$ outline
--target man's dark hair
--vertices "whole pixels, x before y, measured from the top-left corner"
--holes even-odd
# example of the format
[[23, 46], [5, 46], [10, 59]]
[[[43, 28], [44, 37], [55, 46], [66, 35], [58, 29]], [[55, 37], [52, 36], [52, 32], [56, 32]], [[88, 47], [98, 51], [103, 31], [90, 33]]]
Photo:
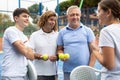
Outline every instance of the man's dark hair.
[[23, 13], [27, 13], [29, 15], [30, 14], [28, 10], [24, 8], [18, 8], [16, 9], [15, 9], [13, 13], [13, 17], [18, 16]]

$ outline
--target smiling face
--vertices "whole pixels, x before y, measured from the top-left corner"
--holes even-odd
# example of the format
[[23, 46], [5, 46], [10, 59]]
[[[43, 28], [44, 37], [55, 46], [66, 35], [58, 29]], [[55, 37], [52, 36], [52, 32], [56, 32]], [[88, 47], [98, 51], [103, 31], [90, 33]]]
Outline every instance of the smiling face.
[[28, 26], [29, 22], [29, 15], [25, 13], [23, 13], [18, 16], [16, 16], [16, 22], [20, 25], [24, 27], [24, 26]]
[[14, 16], [16, 17], [14, 18], [17, 25], [18, 25], [23, 28], [27, 26], [28, 26], [29, 22], [29, 15], [27, 13], [23, 13], [18, 16]]
[[57, 18], [56, 16], [50, 16], [45, 23], [45, 24], [42, 28], [44, 32], [49, 33], [53, 31], [56, 26], [57, 22], [56, 24]]
[[76, 28], [80, 26], [80, 21], [81, 13], [79, 8], [72, 8], [74, 9], [70, 9], [67, 15], [67, 19], [69, 23], [69, 26], [72, 28]]
[[107, 11], [104, 11], [103, 8], [102, 10], [98, 4], [98, 10], [97, 14], [99, 22], [99, 24], [104, 25], [108, 23], [108, 16]]
[[104, 25], [108, 25], [112, 24], [119, 23], [120, 15], [120, 2], [117, 0], [101, 0], [98, 4], [98, 10], [97, 17], [98, 15], [99, 24]]
[[46, 11], [46, 12], [42, 14], [38, 22], [38, 26], [42, 29], [43, 29], [44, 32], [51, 32], [53, 29], [53, 31], [57, 31], [58, 26], [56, 25], [58, 25], [57, 22], [57, 16], [55, 12], [51, 11]]
[[52, 31], [55, 26], [57, 18], [56, 16], [52, 16], [50, 17], [49, 17], [47, 21], [45, 26], [48, 30]]
[[20, 30], [23, 31], [26, 26], [28, 26], [29, 22], [29, 11], [27, 9], [23, 8], [18, 8], [14, 10], [13, 14], [13, 18], [15, 22], [15, 26]]

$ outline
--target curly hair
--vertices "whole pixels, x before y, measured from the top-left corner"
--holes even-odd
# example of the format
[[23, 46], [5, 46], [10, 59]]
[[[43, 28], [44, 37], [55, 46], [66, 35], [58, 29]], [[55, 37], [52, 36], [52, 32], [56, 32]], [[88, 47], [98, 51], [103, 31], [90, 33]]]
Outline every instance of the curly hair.
[[[41, 15], [39, 20], [38, 21], [38, 25], [40, 28], [44, 27], [49, 17], [50, 18], [52, 16], [53, 16], [57, 17], [56, 13], [52, 11], [47, 11]], [[57, 31], [58, 27], [57, 20], [55, 21], [55, 25], [53, 29], [55, 31]]]

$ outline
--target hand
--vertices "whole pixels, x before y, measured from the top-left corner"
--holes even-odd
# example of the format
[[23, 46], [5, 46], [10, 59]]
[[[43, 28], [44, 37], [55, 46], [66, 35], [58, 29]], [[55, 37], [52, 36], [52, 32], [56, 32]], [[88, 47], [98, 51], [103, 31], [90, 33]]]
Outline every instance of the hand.
[[67, 61], [70, 57], [71, 56], [67, 53], [59, 53], [58, 55], [59, 59], [63, 61]]
[[95, 43], [98, 47], [99, 41], [99, 35], [98, 33], [95, 37]]
[[95, 37], [95, 39], [91, 44], [91, 49], [97, 51], [99, 51], [99, 37], [98, 33]]
[[40, 54], [35, 53], [34, 55], [35, 59], [42, 59], [42, 55]]
[[65, 61], [69, 60], [64, 58], [62, 59], [59, 60], [66, 62]]
[[50, 57], [49, 55], [49, 60], [55, 62], [53, 61], [57, 61], [57, 56], [55, 55], [51, 55]]

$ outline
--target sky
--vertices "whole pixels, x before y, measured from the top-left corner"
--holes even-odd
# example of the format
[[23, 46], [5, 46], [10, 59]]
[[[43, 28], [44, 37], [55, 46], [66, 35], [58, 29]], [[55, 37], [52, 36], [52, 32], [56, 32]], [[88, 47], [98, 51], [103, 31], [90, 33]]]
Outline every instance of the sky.
[[[21, 4], [20, 2], [20, 7], [22, 7], [27, 8], [33, 4], [38, 3], [38, 5], [41, 1], [43, 6], [44, 5], [46, 7], [48, 7], [48, 10], [54, 10], [57, 4], [57, 0], [25, 0], [20, 0]], [[1, 0], [0, 3], [0, 12], [3, 11], [12, 11], [18, 7], [19, 7], [19, 0]], [[67, 0], [58, 0], [59, 2], [59, 3]]]
[[[20, 0], [20, 6], [19, 4], [19, 0], [0, 0], [0, 13], [4, 13], [10, 16], [13, 21], [12, 15], [12, 11], [13, 13], [14, 9], [18, 8], [19, 6], [23, 8], [27, 8], [26, 9], [32, 5], [37, 3], [38, 5], [41, 1], [43, 6], [44, 5], [45, 9], [44, 7], [43, 13], [46, 9], [47, 6], [48, 10], [53, 10], [54, 12], [57, 4], [57, 0], [25, 0]], [[58, 0], [59, 2], [59, 3], [67, 0]], [[6, 11], [7, 11], [7, 12], [6, 13]], [[11, 12], [8, 12], [9, 11]]]

